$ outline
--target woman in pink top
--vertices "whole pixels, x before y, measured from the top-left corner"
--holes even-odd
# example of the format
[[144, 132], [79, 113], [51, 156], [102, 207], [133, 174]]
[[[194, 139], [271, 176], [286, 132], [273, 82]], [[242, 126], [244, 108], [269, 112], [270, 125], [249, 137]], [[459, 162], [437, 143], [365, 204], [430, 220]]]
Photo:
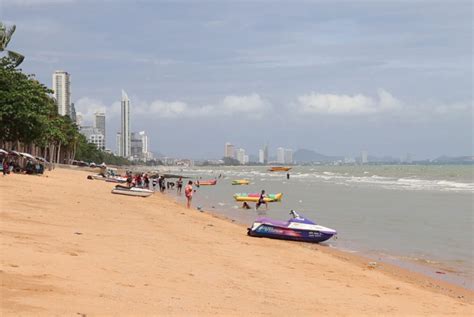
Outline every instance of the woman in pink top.
[[185, 194], [187, 201], [187, 208], [190, 208], [192, 199], [193, 191], [192, 181], [189, 181], [185, 188]]

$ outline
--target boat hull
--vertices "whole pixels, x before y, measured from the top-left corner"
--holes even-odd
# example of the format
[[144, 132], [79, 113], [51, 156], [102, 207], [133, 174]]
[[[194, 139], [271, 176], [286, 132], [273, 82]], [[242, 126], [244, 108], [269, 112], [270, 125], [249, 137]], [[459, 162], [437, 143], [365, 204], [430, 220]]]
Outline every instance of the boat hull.
[[[255, 194], [250, 196], [249, 195], [245, 196], [246, 195], [234, 195], [234, 199], [239, 202], [258, 202], [260, 196], [259, 194]], [[265, 202], [274, 202], [281, 201], [283, 194], [281, 193], [277, 193], [279, 194], [274, 194], [266, 196], [264, 199]]]
[[210, 180], [208, 181], [196, 181], [196, 184], [199, 184], [199, 186], [210, 186], [215, 185], [217, 184], [217, 180]]
[[251, 182], [247, 180], [234, 180], [233, 182], [232, 180], [232, 185], [247, 185]]
[[315, 230], [303, 230], [290, 228], [286, 228], [268, 224], [261, 224], [255, 228], [248, 228], [248, 235], [256, 237], [265, 237], [269, 238], [278, 239], [307, 242], [316, 243], [322, 242], [328, 240], [335, 235], [331, 233], [327, 233]]
[[127, 179], [125, 178], [106, 178], [105, 180], [106, 182], [119, 183], [126, 183], [127, 181]]
[[134, 189], [118, 188], [114, 188], [112, 191], [113, 194], [118, 194], [131, 196], [140, 197], [147, 197], [153, 194], [153, 191], [148, 190], [144, 189], [138, 190], [139, 189], [132, 190]]
[[291, 167], [271, 167], [269, 170], [269, 171], [274, 172], [283, 171], [287, 172], [287, 171], [291, 170]]

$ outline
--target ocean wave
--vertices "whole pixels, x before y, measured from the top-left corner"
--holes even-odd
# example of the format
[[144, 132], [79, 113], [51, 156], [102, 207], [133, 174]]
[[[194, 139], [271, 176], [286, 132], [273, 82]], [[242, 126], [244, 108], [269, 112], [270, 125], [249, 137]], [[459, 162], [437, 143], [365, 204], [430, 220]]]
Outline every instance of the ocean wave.
[[[305, 172], [297, 172], [291, 174], [291, 180], [302, 182], [326, 182], [340, 185], [353, 186], [375, 186], [380, 188], [396, 190], [411, 190], [469, 192], [474, 192], [474, 183], [458, 182], [449, 180], [437, 179], [424, 179], [413, 176], [411, 177], [391, 177], [365, 173], [361, 175], [352, 175], [349, 173], [338, 173], [326, 171], [318, 172], [309, 170]], [[186, 171], [186, 174], [197, 175], [212, 175], [221, 174], [228, 178], [245, 178], [250, 180], [286, 182], [284, 175], [256, 169], [220, 169], [212, 171], [205, 169], [191, 169]]]

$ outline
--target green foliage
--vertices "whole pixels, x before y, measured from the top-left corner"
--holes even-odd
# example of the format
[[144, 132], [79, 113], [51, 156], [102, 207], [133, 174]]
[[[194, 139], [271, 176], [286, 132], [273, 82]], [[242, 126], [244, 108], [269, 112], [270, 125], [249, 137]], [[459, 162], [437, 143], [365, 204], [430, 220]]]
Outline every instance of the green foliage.
[[[32, 77], [22, 73], [10, 60], [0, 59], [0, 142], [18, 142], [25, 144], [33, 144], [43, 148], [49, 147], [56, 153], [59, 149], [69, 157], [84, 161], [120, 165], [130, 165], [130, 161], [99, 150], [94, 144], [88, 143], [85, 137], [79, 133], [77, 126], [69, 117], [59, 115], [54, 101], [50, 96], [51, 91]], [[50, 154], [50, 159], [55, 160], [55, 156]]]
[[236, 159], [228, 157], [223, 157], [222, 160], [224, 161], [224, 165], [229, 165], [234, 166], [241, 165], [239, 161]]
[[6, 57], [1, 58], [0, 60], [5, 62], [5, 61], [9, 62], [15, 67], [16, 67], [22, 63], [24, 59], [24, 56], [16, 52], [10, 50], [6, 50], [6, 48], [12, 37], [16, 29], [15, 25], [8, 27], [0, 21], [0, 52], [7, 51], [8, 56]]

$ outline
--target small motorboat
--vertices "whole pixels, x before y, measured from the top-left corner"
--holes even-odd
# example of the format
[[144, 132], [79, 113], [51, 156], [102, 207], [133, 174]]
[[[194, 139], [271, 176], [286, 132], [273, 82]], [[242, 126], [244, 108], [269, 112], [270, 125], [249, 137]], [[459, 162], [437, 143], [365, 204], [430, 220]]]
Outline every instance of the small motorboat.
[[105, 181], [107, 182], [118, 183], [123, 183], [127, 182], [127, 178], [125, 177], [118, 176], [115, 176], [111, 177], [106, 177]]
[[112, 193], [132, 196], [143, 197], [147, 197], [153, 194], [154, 192], [150, 190], [142, 188], [132, 187], [120, 186], [122, 185], [117, 185], [112, 191]]
[[245, 179], [242, 179], [238, 180], [234, 180], [232, 181], [232, 185], [247, 185], [251, 182], [250, 181]]
[[[249, 193], [251, 194], [243, 193], [237, 193], [233, 196], [236, 201], [242, 202], [246, 201], [247, 202], [258, 202], [260, 195], [259, 193]], [[275, 194], [266, 194], [264, 200], [266, 202], [274, 202], [281, 201], [283, 195], [282, 193], [279, 193]]]
[[291, 170], [291, 167], [277, 166], [273, 166], [275, 167], [270, 167], [268, 171], [275, 172], [282, 171], [286, 171], [284, 172]]
[[107, 178], [99, 174], [95, 174], [97, 175], [89, 175], [88, 174], [87, 179], [94, 180], [101, 180], [105, 181]]
[[211, 180], [198, 180], [196, 181], [196, 185], [203, 186], [216, 185], [217, 181], [218, 180], [215, 179]]
[[337, 234], [336, 230], [318, 225], [310, 220], [302, 217], [293, 210], [289, 212], [292, 218], [287, 221], [283, 221], [266, 218], [258, 218], [253, 224], [251, 228], [248, 228], [248, 236], [264, 237], [280, 239], [309, 242], [317, 243], [325, 241], [329, 239]]

